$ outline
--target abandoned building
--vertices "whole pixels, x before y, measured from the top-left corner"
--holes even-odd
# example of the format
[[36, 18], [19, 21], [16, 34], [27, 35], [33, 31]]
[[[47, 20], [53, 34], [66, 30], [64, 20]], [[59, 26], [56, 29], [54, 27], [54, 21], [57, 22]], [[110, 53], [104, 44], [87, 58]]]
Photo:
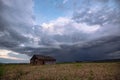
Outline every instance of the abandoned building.
[[33, 55], [33, 56], [30, 60], [30, 64], [34, 65], [38, 65], [51, 64], [55, 64], [56, 60], [55, 58], [49, 56], [37, 55]]

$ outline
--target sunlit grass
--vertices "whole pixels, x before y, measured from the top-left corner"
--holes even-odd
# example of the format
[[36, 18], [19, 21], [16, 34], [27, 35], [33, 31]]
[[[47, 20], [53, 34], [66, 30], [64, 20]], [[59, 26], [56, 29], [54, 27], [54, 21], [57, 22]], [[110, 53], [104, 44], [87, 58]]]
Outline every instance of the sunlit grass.
[[0, 69], [1, 73], [0, 71], [1, 80], [120, 80], [119, 76], [120, 74], [119, 68], [120, 66], [119, 62], [117, 63], [75, 63], [63, 64], [47, 65], [34, 66], [30, 65], [8, 65], [0, 66]]

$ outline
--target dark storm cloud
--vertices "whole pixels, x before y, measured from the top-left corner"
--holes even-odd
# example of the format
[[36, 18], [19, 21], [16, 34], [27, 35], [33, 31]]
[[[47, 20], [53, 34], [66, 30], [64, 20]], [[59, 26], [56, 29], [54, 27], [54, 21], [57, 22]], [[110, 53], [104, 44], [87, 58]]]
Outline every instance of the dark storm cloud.
[[[26, 54], [30, 56], [34, 55], [35, 54], [40, 54], [53, 56], [58, 59], [56, 60], [59, 61], [72, 61], [87, 60], [102, 59], [106, 59], [114, 57], [115, 58], [120, 58], [119, 52], [120, 50], [120, 20], [120, 1], [118, 0], [79, 0], [77, 3], [77, 0], [76, 1], [76, 6], [73, 14], [72, 19], [60, 18], [59, 19], [49, 23], [49, 24], [46, 23], [45, 25], [49, 26], [50, 24], [50, 28], [44, 28], [47, 26], [41, 25], [42, 26], [34, 25], [33, 6], [33, 1], [31, 0], [0, 0], [0, 49], [5, 49], [14, 51], [22, 54]], [[93, 33], [89, 33], [91, 32], [88, 27], [95, 27], [96, 29], [96, 25], [100, 27], [97, 31]], [[15, 56], [19, 57], [18, 55], [14, 55], [9, 53], [9, 56]], [[51, 23], [54, 24], [51, 29]], [[64, 20], [64, 22], [60, 21]], [[59, 32], [58, 34], [56, 33]]]
[[32, 10], [33, 4], [32, 0], [16, 0], [18, 1], [14, 0], [0, 0], [0, 47], [12, 48], [18, 46], [22, 43], [27, 42], [29, 43], [29, 37], [26, 37], [26, 35], [30, 34], [34, 35], [32, 29], [31, 29], [33, 26], [33, 14]]
[[34, 54], [40, 54], [53, 56], [57, 58], [57, 61], [70, 61], [89, 60], [105, 59], [108, 58], [106, 59], [120, 58], [120, 56], [119, 55], [120, 53], [119, 53], [118, 52], [116, 57], [116, 54], [114, 55], [115, 52], [120, 50], [120, 36], [107, 36], [109, 37], [104, 37], [91, 41], [80, 43], [76, 43], [71, 45], [67, 44], [62, 44], [58, 45], [60, 46], [60, 48], [56, 48], [48, 47], [50, 48], [44, 47], [45, 48], [41, 47], [43, 48], [39, 47], [35, 48], [36, 47], [25, 47], [20, 49], [19, 47], [19, 49], [15, 49], [16, 52], [25, 53], [26, 53], [30, 56], [32, 56], [34, 52]]

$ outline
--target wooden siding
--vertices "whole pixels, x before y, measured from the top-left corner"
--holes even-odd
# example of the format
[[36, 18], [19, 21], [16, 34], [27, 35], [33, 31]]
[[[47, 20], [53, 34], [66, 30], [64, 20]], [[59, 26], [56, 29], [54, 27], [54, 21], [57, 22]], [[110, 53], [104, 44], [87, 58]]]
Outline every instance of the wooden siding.
[[35, 55], [30, 59], [30, 64], [34, 65], [38, 65], [51, 64], [55, 64], [56, 59], [53, 58], [49, 56], [50, 57], [47, 56]]

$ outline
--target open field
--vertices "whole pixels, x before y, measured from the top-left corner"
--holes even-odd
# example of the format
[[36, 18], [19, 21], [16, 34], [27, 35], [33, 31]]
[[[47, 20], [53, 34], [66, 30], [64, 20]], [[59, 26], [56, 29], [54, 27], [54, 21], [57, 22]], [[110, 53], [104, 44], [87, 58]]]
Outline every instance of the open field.
[[115, 63], [111, 62], [113, 63], [73, 63], [63, 64], [47, 65], [36, 66], [28, 65], [23, 64], [23, 65], [18, 64], [18, 65], [11, 64], [7, 65], [0, 65], [0, 78], [1, 78], [0, 80], [120, 80], [120, 62], [113, 62]]

